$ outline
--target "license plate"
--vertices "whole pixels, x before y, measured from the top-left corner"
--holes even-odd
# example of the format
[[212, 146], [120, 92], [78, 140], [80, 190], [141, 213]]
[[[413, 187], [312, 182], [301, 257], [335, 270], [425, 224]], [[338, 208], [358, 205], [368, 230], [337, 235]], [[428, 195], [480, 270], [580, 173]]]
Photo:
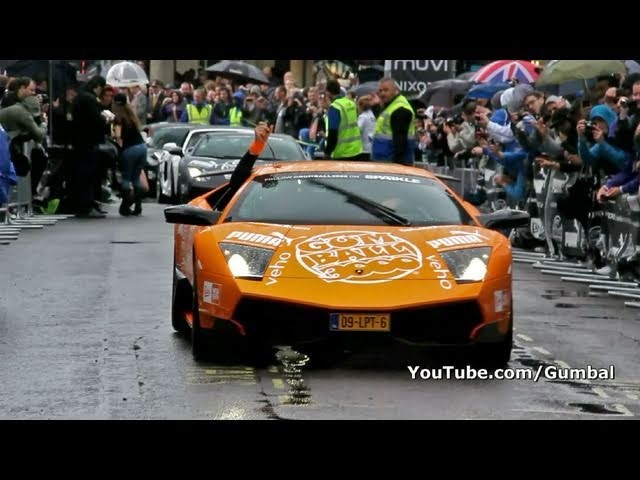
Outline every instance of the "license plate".
[[330, 313], [330, 330], [335, 331], [390, 331], [390, 314], [360, 313]]

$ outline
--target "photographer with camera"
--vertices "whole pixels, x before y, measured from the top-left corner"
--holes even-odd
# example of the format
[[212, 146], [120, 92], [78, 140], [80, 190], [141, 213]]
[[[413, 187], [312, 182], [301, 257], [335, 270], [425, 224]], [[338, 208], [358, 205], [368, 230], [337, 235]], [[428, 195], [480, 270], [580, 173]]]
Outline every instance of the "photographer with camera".
[[453, 116], [446, 119], [443, 130], [447, 136], [447, 140], [450, 150], [456, 159], [460, 159], [471, 155], [471, 151], [477, 144], [477, 129], [475, 115], [477, 105], [474, 99], [463, 103], [461, 113]]
[[591, 109], [590, 120], [580, 120], [577, 125], [579, 155], [583, 165], [593, 167], [595, 171], [600, 171], [605, 175], [615, 174], [624, 169], [625, 165], [631, 161], [631, 154], [616, 146], [609, 134], [611, 127], [616, 120], [616, 113], [606, 105], [597, 105]]
[[640, 79], [632, 83], [630, 99], [622, 95], [618, 100], [618, 118], [615, 136], [616, 144], [625, 150], [632, 151], [634, 148], [634, 133], [640, 124]]
[[553, 157], [562, 157], [563, 153], [562, 141], [558, 137], [553, 128], [551, 128], [552, 120], [552, 112], [558, 102], [558, 97], [552, 96], [545, 100], [544, 95], [540, 92], [533, 91], [524, 97], [524, 105], [526, 113], [518, 117], [516, 125], [515, 135], [521, 145], [532, 152], [545, 152]]

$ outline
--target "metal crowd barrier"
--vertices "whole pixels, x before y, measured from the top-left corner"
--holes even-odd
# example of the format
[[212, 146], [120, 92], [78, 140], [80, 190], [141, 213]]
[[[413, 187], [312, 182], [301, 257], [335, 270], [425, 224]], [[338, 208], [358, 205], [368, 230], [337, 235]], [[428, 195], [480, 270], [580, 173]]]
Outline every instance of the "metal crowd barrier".
[[[45, 226], [54, 225], [58, 221], [69, 217], [69, 215], [43, 215], [35, 214], [33, 210], [31, 182], [31, 175], [30, 173], [23, 177], [18, 177], [17, 185], [12, 187], [9, 196], [9, 202], [5, 205], [0, 205], [0, 244], [8, 244], [16, 240], [22, 230], [31, 229], [41, 229]], [[34, 145], [33, 141], [24, 143], [23, 152], [30, 160]]]
[[479, 170], [472, 168], [456, 168], [452, 170], [447, 166], [438, 166], [437, 164], [424, 162], [415, 162], [413, 166], [427, 170], [437, 175], [445, 175], [453, 178], [456, 180], [451, 182], [445, 181], [445, 183], [461, 197], [463, 197], [465, 192], [472, 191], [476, 189]]

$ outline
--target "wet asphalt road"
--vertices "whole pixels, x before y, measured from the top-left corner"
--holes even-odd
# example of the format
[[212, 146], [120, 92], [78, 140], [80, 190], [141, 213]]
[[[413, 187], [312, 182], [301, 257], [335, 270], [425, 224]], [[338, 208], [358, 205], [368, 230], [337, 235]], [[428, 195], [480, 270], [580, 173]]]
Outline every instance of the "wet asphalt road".
[[514, 265], [515, 347], [510, 367], [536, 369], [539, 365], [582, 368], [615, 366], [616, 379], [579, 382], [540, 380], [412, 380], [407, 366], [436, 367], [453, 363], [444, 355], [418, 355], [405, 349], [378, 355], [357, 355], [346, 358], [330, 369], [314, 370], [296, 367], [296, 352], [281, 350], [267, 369], [241, 365], [196, 364], [191, 358], [190, 341], [173, 332], [169, 319], [171, 276], [171, 227], [163, 223], [162, 206], [146, 203], [142, 218], [120, 218], [113, 206], [107, 220], [64, 220], [41, 231], [23, 231], [18, 240], [6, 246], [0, 244], [0, 419], [522, 419], [574, 419], [629, 418], [640, 416], [640, 317], [637, 310], [625, 309], [619, 299], [586, 297], [583, 287], [540, 274], [527, 265]]

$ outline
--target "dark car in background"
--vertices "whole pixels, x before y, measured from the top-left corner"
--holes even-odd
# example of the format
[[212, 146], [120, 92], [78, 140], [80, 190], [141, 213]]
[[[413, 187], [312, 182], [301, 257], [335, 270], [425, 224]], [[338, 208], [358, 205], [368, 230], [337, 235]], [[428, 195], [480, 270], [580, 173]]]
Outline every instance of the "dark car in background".
[[143, 126], [143, 130], [146, 134], [147, 154], [147, 160], [144, 168], [149, 184], [149, 191], [146, 196], [155, 198], [157, 195], [157, 182], [159, 163], [160, 158], [162, 154], [164, 145], [173, 143], [181, 145], [189, 132], [189, 125], [178, 123], [161, 122]]
[[[250, 129], [231, 131], [218, 131], [206, 133], [186, 154], [180, 162], [178, 180], [179, 203], [187, 203], [192, 199], [222, 185], [228, 181], [237, 164], [248, 148], [254, 138], [254, 131]], [[308, 160], [308, 157], [298, 142], [290, 135], [272, 134], [269, 139], [267, 146], [256, 162], [256, 166], [279, 162], [286, 162]]]
[[188, 154], [203, 135], [216, 131], [254, 131], [243, 127], [235, 127], [215, 125], [208, 125], [184, 123], [174, 123], [174, 128], [182, 129], [182, 134], [177, 137], [175, 142], [166, 142], [162, 141], [162, 149], [158, 158], [159, 163], [156, 183], [157, 199], [158, 203], [177, 203], [179, 196], [178, 178], [179, 174], [179, 166], [184, 155]]

